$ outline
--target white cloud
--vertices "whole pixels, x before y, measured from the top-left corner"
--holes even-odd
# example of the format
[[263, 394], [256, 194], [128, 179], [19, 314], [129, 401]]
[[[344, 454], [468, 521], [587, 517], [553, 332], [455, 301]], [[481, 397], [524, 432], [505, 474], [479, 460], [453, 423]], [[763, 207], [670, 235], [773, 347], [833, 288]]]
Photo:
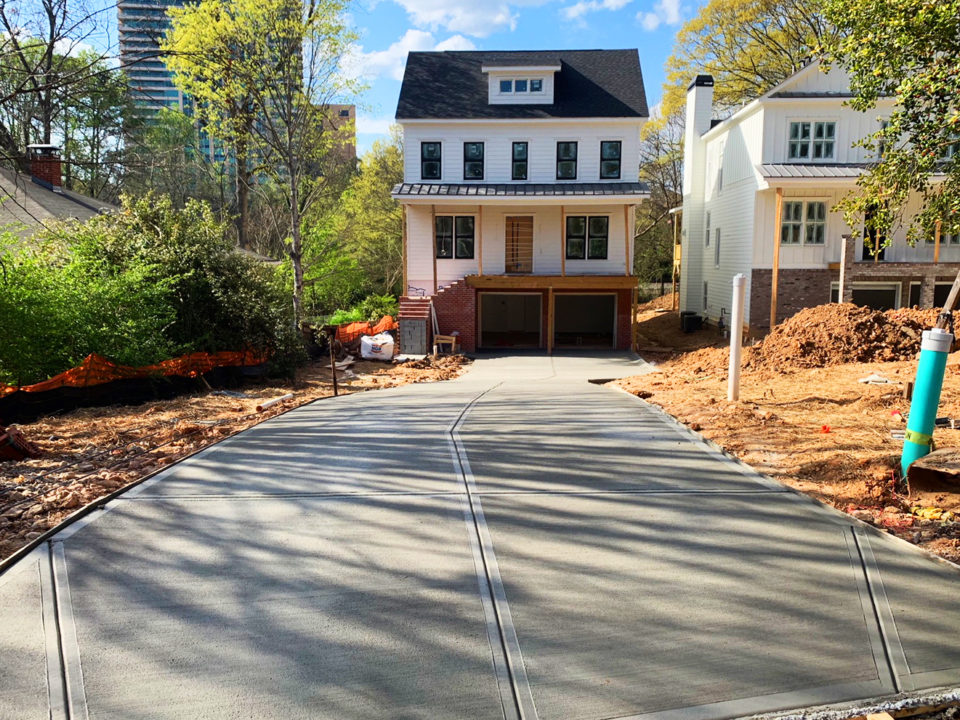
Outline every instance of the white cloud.
[[568, 20], [581, 20], [586, 14], [602, 10], [619, 10], [629, 4], [633, 0], [582, 0], [573, 5], [562, 8], [561, 15]]
[[475, 37], [485, 37], [504, 28], [515, 29], [517, 16], [513, 8], [542, 5], [552, 0], [393, 0], [406, 10], [415, 26], [433, 30], [442, 29]]
[[656, 30], [661, 24], [672, 25], [679, 25], [682, 19], [682, 14], [680, 4], [680, 0], [658, 0], [654, 6], [653, 11], [638, 13], [636, 17], [645, 30], [652, 31]]
[[454, 35], [438, 43], [431, 32], [409, 28], [403, 36], [384, 50], [365, 52], [362, 46], [358, 46], [344, 62], [344, 70], [346, 74], [371, 80], [377, 77], [383, 76], [402, 81], [407, 55], [410, 51], [452, 50], [471, 50], [476, 48], [473, 42], [461, 35]]
[[356, 122], [356, 131], [358, 135], [386, 135], [390, 132], [390, 127], [395, 123], [395, 119], [388, 116], [377, 116], [367, 115], [365, 112], [358, 110]]

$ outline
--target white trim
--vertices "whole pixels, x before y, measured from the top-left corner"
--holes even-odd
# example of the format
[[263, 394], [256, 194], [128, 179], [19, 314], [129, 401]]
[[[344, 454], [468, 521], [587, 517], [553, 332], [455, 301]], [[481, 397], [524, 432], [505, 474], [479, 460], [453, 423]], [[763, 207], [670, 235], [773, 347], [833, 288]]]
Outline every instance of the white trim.
[[481, 73], [485, 73], [498, 74], [505, 73], [524, 74], [546, 72], [558, 72], [562, 69], [560, 65], [533, 65], [529, 66], [517, 65], [500, 66], [490, 65], [481, 65]]
[[[410, 205], [512, 205], [516, 204], [525, 205], [551, 206], [558, 205], [629, 205], [636, 204], [651, 197], [649, 193], [628, 195], [578, 195], [544, 196], [529, 195], [525, 196], [429, 195], [391, 195], [400, 203]], [[410, 184], [439, 184], [435, 183], [423, 182]]]
[[625, 117], [621, 116], [614, 117], [589, 117], [567, 118], [480, 118], [474, 119], [452, 118], [407, 119], [398, 117], [394, 120], [400, 124], [420, 125], [431, 124], [458, 125], [469, 124], [485, 125], [494, 124], [583, 124], [600, 123], [634, 125], [642, 125], [648, 120], [648, 116]]

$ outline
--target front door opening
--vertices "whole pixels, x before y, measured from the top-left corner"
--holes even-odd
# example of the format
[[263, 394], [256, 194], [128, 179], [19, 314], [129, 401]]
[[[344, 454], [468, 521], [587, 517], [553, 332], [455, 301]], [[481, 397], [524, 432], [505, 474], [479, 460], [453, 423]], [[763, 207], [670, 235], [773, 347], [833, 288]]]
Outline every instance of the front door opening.
[[562, 347], [612, 348], [615, 342], [616, 298], [614, 294], [556, 294], [555, 299], [554, 320], [555, 324], [555, 346]]
[[540, 293], [513, 294], [497, 293], [481, 293], [480, 298], [480, 346], [486, 348], [523, 347], [534, 348], [541, 346], [541, 301], [542, 297]]
[[506, 216], [505, 221], [505, 272], [509, 274], [528, 274], [533, 272], [533, 216]]

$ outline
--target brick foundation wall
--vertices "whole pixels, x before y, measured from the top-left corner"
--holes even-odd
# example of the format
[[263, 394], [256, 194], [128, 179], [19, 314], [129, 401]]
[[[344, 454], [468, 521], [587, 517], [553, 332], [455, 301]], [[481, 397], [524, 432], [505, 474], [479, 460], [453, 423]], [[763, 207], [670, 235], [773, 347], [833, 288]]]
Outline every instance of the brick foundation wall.
[[[839, 271], [823, 269], [782, 269], [779, 273], [778, 286], [777, 323], [781, 322], [802, 309], [830, 302], [831, 283], [839, 280]], [[771, 269], [753, 269], [750, 287], [750, 332], [754, 335], [762, 335], [769, 331], [772, 273]]]
[[454, 331], [458, 331], [463, 352], [475, 352], [477, 347], [477, 329], [476, 325], [477, 313], [477, 294], [475, 289], [460, 280], [436, 294], [433, 299], [440, 334], [450, 334]]
[[619, 290], [617, 296], [616, 346], [618, 350], [632, 350], [632, 327], [630, 315], [632, 304], [632, 290]]

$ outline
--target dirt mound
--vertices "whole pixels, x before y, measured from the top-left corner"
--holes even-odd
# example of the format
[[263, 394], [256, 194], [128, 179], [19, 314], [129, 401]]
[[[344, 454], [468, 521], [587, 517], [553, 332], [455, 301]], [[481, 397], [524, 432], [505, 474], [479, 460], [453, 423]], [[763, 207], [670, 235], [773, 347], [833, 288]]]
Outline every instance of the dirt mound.
[[802, 310], [779, 325], [750, 351], [749, 362], [751, 367], [767, 366], [772, 369], [785, 367], [810, 368], [857, 362], [883, 362], [912, 359], [919, 351], [922, 331], [930, 327], [936, 318], [936, 311], [902, 309], [893, 311], [882, 312], [849, 304], [827, 304]]
[[401, 363], [390, 368], [387, 372], [398, 381], [415, 382], [446, 380], [455, 378], [461, 374], [465, 368], [471, 361], [463, 355], [454, 355], [433, 357], [429, 355], [422, 359]]
[[661, 309], [670, 310], [674, 307], [675, 297], [675, 293], [668, 293], [641, 304], [638, 304], [636, 312], [641, 313]]

